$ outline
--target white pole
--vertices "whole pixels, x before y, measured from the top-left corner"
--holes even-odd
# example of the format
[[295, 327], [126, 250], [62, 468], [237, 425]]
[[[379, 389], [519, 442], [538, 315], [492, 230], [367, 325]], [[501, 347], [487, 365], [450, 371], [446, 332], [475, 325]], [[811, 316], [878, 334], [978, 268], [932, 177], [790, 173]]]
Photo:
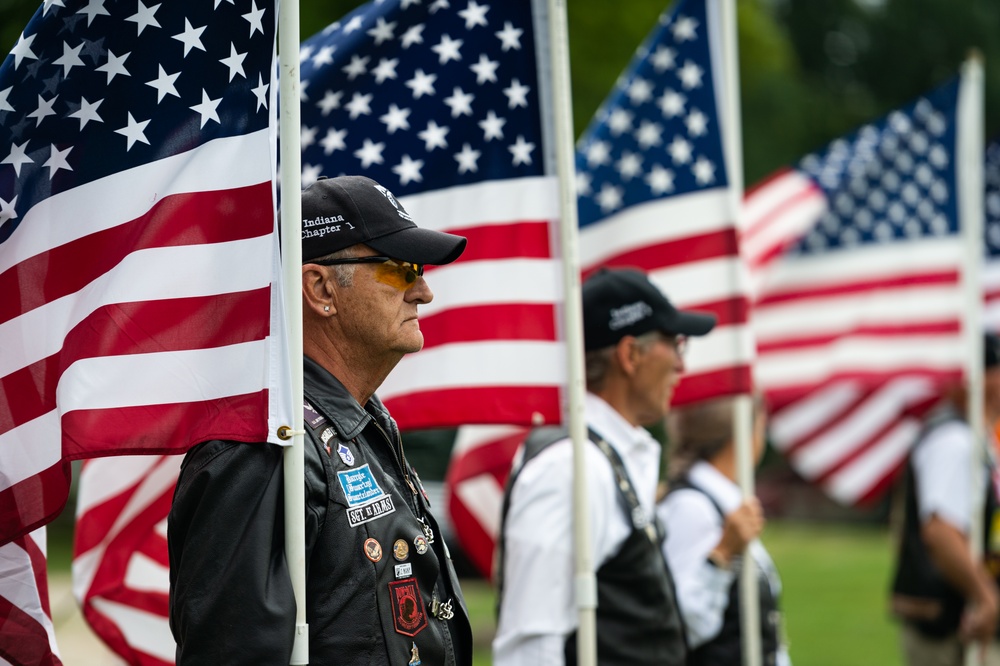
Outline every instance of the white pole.
[[[734, 224], [738, 227], [743, 195], [742, 140], [739, 65], [736, 8], [734, 0], [720, 0], [718, 9], [724, 82], [721, 109], [723, 142], [730, 193], [730, 209], [734, 216]], [[746, 666], [760, 666], [762, 661], [759, 596], [757, 567], [748, 549], [744, 554], [740, 576], [740, 604], [742, 663]], [[733, 433], [736, 454], [737, 480], [745, 499], [755, 495], [753, 439], [753, 401], [750, 395], [740, 395], [734, 400]], [[737, 284], [747, 285], [746, 273], [740, 269], [734, 278]], [[712, 8], [708, 6], [709, 16]]]
[[556, 162], [560, 188], [560, 234], [565, 291], [564, 326], [567, 360], [567, 420], [573, 444], [573, 517], [575, 548], [575, 592], [579, 618], [577, 639], [578, 663], [582, 666], [596, 666], [596, 581], [593, 564], [586, 483], [585, 448], [588, 441], [584, 416], [585, 383], [584, 379], [582, 309], [578, 244], [578, 222], [575, 183], [575, 155], [572, 113], [566, 0], [548, 0], [549, 25]]
[[284, 449], [284, 483], [285, 549], [296, 605], [295, 634], [290, 664], [296, 666], [309, 664], [309, 634], [305, 611], [306, 586], [304, 456], [304, 438], [302, 400], [303, 392], [303, 365], [301, 273], [301, 179], [299, 46], [300, 42], [298, 0], [281, 0], [278, 22], [279, 50], [279, 115], [281, 206], [281, 244], [285, 302], [289, 328], [288, 343], [291, 372], [292, 425], [290, 430], [291, 444]]
[[[984, 78], [982, 57], [973, 52], [963, 65], [958, 101], [957, 117], [958, 131], [957, 139], [956, 178], [959, 223], [965, 251], [961, 274], [965, 303], [963, 322], [963, 334], [966, 349], [967, 407], [967, 421], [980, 447], [987, 447], [983, 401], [983, 347], [981, 266], [983, 254], [984, 182], [983, 172], [984, 130]], [[974, 560], [979, 563], [983, 550], [983, 536], [979, 526], [983, 525], [983, 470], [980, 456], [972, 455], [971, 463], [972, 513], [971, 517], [970, 546]], [[966, 653], [965, 661], [968, 666], [980, 663], [980, 646], [975, 644]]]

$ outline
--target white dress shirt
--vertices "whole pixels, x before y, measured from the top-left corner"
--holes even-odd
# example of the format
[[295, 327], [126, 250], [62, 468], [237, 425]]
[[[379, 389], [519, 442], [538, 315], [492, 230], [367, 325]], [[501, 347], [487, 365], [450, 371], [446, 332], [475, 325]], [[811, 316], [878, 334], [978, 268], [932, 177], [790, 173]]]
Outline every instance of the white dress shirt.
[[[511, 494], [505, 529], [504, 588], [493, 652], [495, 666], [563, 666], [566, 637], [579, 625], [574, 595], [574, 558], [572, 441], [567, 438], [550, 445], [521, 470]], [[602, 399], [588, 392], [585, 403], [587, 425], [607, 441], [620, 456], [640, 502], [650, 519], [653, 515], [662, 447], [644, 428], [632, 426]], [[591, 548], [595, 571], [618, 551], [632, 530], [632, 523], [620, 505], [612, 466], [597, 446], [588, 440], [585, 444], [588, 507], [591, 535]]]
[[[686, 627], [689, 646], [695, 648], [714, 638], [722, 628], [724, 613], [729, 601], [729, 590], [735, 578], [735, 573], [714, 567], [708, 560], [709, 553], [720, 541], [723, 531], [723, 518], [704, 492], [691, 489], [679, 489], [669, 494], [657, 507], [657, 513], [665, 528], [667, 537], [664, 543], [664, 552], [675, 581], [678, 602]], [[742, 493], [738, 486], [707, 462], [699, 461], [689, 471], [690, 482], [713, 497], [725, 514], [735, 510], [742, 504]], [[755, 540], [747, 547], [757, 566], [766, 573], [775, 597], [780, 596], [781, 586], [773, 562], [761, 542]], [[778, 666], [788, 666], [790, 662], [786, 647], [781, 645], [778, 652]]]

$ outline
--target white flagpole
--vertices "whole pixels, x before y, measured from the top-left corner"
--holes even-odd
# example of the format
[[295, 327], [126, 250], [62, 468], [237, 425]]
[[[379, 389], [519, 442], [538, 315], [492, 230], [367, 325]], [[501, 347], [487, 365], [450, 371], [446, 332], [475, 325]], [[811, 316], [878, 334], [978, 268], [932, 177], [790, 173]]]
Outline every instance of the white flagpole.
[[[984, 76], [982, 58], [978, 53], [972, 53], [962, 66], [957, 115], [956, 182], [960, 231], [965, 249], [965, 258], [960, 268], [965, 302], [963, 325], [966, 354], [967, 402], [967, 419], [976, 441], [982, 448], [987, 446], [983, 401], [983, 347], [981, 266], [983, 255], [984, 184], [983, 167], [984, 135]], [[971, 462], [972, 513], [971, 517], [970, 546], [974, 560], [979, 563], [984, 545], [980, 527], [984, 521], [982, 457], [973, 454]], [[966, 652], [965, 663], [969, 666], [980, 663], [981, 646], [975, 644]]]
[[571, 94], [566, 0], [548, 0], [548, 16], [556, 161], [560, 193], [560, 234], [565, 302], [563, 310], [567, 365], [567, 420], [573, 444], [573, 517], [575, 549], [575, 595], [579, 618], [577, 640], [578, 662], [581, 666], [596, 666], [596, 581], [593, 564], [586, 483], [585, 448], [588, 441], [584, 415], [585, 383], [584, 379], [582, 310], [578, 232], [577, 201], [575, 187], [575, 154]]
[[[720, 0], [717, 13], [722, 45], [722, 69], [724, 80], [722, 106], [723, 140], [729, 186], [730, 208], [734, 215], [734, 222], [739, 229], [743, 195], [742, 136], [740, 102], [739, 65], [736, 8], [734, 0]], [[743, 666], [761, 666], [762, 657], [758, 579], [757, 567], [748, 548], [743, 557], [740, 573], [740, 605], [742, 660]], [[755, 495], [753, 440], [753, 401], [751, 395], [740, 395], [734, 399], [733, 432], [736, 455], [737, 480], [745, 499]], [[739, 284], [748, 284], [745, 272], [741, 267], [734, 279]], [[712, 6], [707, 8], [711, 17]]]
[[281, 208], [281, 242], [285, 305], [288, 318], [288, 347], [291, 369], [292, 424], [283, 437], [292, 441], [285, 449], [283, 458], [284, 486], [285, 549], [296, 605], [295, 634], [290, 664], [296, 666], [309, 664], [309, 635], [305, 611], [306, 578], [305, 533], [304, 443], [302, 399], [303, 393], [303, 363], [301, 273], [301, 179], [299, 46], [300, 42], [298, 0], [281, 0], [278, 23], [279, 49], [279, 113]]

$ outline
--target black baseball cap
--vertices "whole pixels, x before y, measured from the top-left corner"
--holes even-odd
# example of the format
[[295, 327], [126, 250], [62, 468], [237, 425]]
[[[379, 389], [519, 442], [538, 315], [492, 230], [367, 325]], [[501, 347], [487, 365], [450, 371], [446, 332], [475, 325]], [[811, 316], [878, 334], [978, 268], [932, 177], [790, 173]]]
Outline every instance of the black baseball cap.
[[358, 244], [366, 244], [380, 254], [404, 261], [420, 264], [440, 265], [452, 262], [462, 254], [468, 241], [464, 237], [429, 229], [418, 228], [411, 217], [388, 189], [363, 176], [342, 176], [334, 178], [321, 178], [302, 191], [302, 257], [303, 263]]
[[614, 268], [601, 268], [587, 279], [582, 286], [582, 299], [585, 345], [585, 351], [592, 351], [614, 345], [627, 335], [634, 336], [657, 330], [670, 334], [697, 336], [706, 334], [714, 327], [716, 320], [713, 315], [679, 310], [673, 306], [661, 291], [651, 283], [646, 274], [636, 269]]

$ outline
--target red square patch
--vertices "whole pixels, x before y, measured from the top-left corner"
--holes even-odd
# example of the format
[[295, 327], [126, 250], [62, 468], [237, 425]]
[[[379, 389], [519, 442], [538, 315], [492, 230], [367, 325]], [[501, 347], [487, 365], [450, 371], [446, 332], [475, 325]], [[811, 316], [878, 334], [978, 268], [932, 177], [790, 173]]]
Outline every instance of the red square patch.
[[389, 583], [395, 630], [398, 633], [412, 637], [416, 635], [427, 626], [427, 615], [416, 578], [409, 578]]

